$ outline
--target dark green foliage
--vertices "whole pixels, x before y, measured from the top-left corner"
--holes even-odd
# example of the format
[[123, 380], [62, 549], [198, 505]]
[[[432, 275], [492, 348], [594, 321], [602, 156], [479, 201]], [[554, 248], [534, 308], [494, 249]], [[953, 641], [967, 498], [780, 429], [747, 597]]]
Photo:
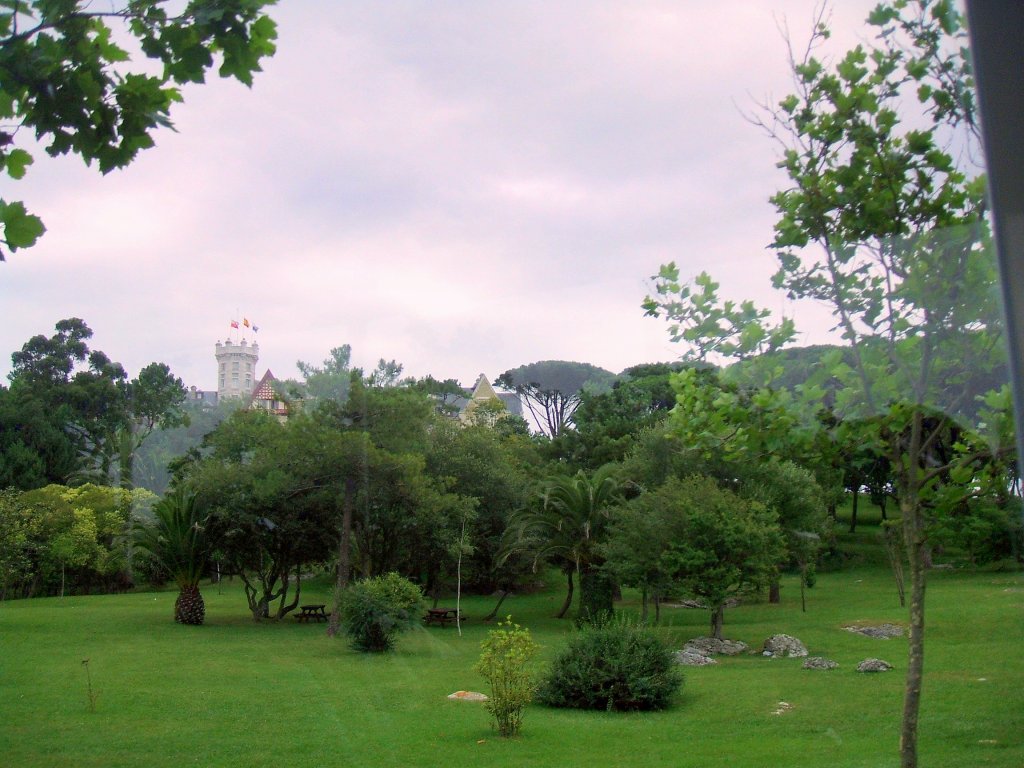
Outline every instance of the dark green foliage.
[[663, 709], [671, 705], [674, 694], [682, 687], [683, 677], [674, 661], [673, 654], [651, 631], [643, 627], [613, 620], [601, 625], [585, 626], [571, 637], [568, 647], [557, 656], [538, 690], [537, 699], [548, 706], [570, 708], [626, 711]]
[[137, 450], [156, 427], [184, 424], [188, 419], [181, 407], [186, 395], [182, 381], [172, 375], [166, 364], [152, 363], [144, 368], [136, 379], [129, 381], [125, 369], [101, 351], [89, 349], [87, 342], [93, 331], [79, 318], [69, 318], [56, 323], [54, 336], [35, 335], [11, 356], [10, 391], [0, 389], [0, 487], [13, 486], [27, 490], [50, 483], [93, 481], [99, 484], [113, 484], [120, 468], [120, 484], [130, 491], [132, 471]]
[[517, 444], [531, 448], [533, 444], [520, 438], [504, 437], [491, 428], [482, 426], [463, 426], [453, 420], [443, 419], [432, 428], [426, 459], [426, 471], [445, 484], [446, 490], [474, 500], [476, 505], [475, 518], [472, 529], [473, 551], [464, 555], [462, 563], [462, 588], [488, 594], [500, 589], [511, 589], [519, 577], [531, 569], [529, 559], [524, 556], [500, 558], [501, 538], [513, 514], [527, 503], [533, 482], [527, 461], [529, 456], [520, 457], [515, 450]]
[[603, 569], [587, 569], [580, 572], [580, 604], [578, 622], [583, 623], [600, 623], [607, 620], [613, 610], [613, 601], [615, 589], [615, 583], [611, 573]]
[[413, 626], [417, 619], [422, 600], [421, 588], [394, 572], [357, 582], [349, 586], [341, 597], [340, 606], [342, 622], [354, 648], [366, 652], [384, 652], [393, 649], [397, 635]]
[[1019, 501], [1006, 506], [1001, 506], [989, 500], [981, 499], [963, 503], [951, 513], [941, 517], [935, 522], [930, 536], [937, 545], [961, 551], [965, 559], [972, 565], [985, 564], [1008, 558], [1014, 558], [1020, 561], [1024, 555], [1024, 541], [1022, 537], [1021, 514]]
[[685, 363], [659, 363], [635, 366], [622, 372], [609, 390], [597, 392], [585, 388], [573, 417], [576, 430], [564, 433], [565, 453], [577, 466], [594, 469], [611, 461], [621, 461], [635, 442], [638, 434], [644, 429], [663, 421], [676, 402], [676, 395], [671, 383], [671, 374], [686, 367]]
[[611, 603], [603, 596], [604, 587], [588, 575], [600, 568], [604, 558], [599, 549], [606, 538], [611, 508], [619, 502], [622, 488], [613, 465], [607, 465], [588, 475], [582, 471], [571, 477], [561, 476], [551, 478], [542, 485], [538, 504], [523, 509], [513, 516], [505, 533], [503, 549], [506, 555], [524, 553], [533, 555], [534, 565], [544, 558], [561, 568], [569, 579], [569, 595], [558, 616], [563, 617], [571, 605], [572, 573], [581, 573], [582, 592], [596, 586], [598, 594], [581, 596], [581, 608], [586, 605], [590, 614], [601, 614], [611, 610]]

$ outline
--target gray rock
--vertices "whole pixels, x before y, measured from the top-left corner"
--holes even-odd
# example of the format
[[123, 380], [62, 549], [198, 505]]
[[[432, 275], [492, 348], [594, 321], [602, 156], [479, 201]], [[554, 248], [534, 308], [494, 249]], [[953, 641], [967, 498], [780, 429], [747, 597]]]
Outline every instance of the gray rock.
[[802, 668], [816, 670], [830, 670], [839, 667], [838, 663], [825, 657], [816, 656], [814, 657], [809, 657], [802, 663]]
[[804, 657], [808, 656], [808, 650], [800, 640], [794, 637], [784, 634], [777, 634], [768, 638], [764, 643], [762, 653], [765, 656], [776, 657]]
[[[663, 602], [662, 607], [699, 609], [708, 610], [708, 605], [702, 601], [697, 599], [683, 599], [673, 602]], [[741, 605], [741, 599], [737, 597], [731, 597], [726, 600], [723, 605], [724, 608], [733, 608]]]
[[877, 626], [847, 626], [843, 628], [848, 631], [870, 637], [882, 639], [888, 639], [894, 637], [901, 637], [905, 634], [903, 627], [889, 623], [885, 623]]
[[691, 640], [685, 645], [683, 650], [690, 650], [705, 655], [738, 655], [748, 650], [748, 645], [740, 641], [728, 640], [727, 639], [721, 640], [709, 637], [699, 637]]
[[461, 701], [470, 701], [477, 702], [486, 701], [489, 699], [485, 694], [477, 692], [460, 690], [448, 695], [447, 699]]
[[675, 653], [675, 663], [687, 666], [703, 666], [717, 664], [716, 660], [695, 650], [689, 649], [683, 649]]
[[861, 672], [882, 672], [892, 670], [893, 666], [889, 663], [883, 660], [875, 658], [869, 658], [859, 663], [856, 668], [856, 671]]

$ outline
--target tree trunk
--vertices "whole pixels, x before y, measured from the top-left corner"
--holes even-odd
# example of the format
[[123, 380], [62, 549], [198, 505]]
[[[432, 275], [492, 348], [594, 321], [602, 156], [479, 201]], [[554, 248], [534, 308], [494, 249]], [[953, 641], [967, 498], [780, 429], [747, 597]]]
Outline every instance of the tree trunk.
[[904, 534], [906, 538], [910, 572], [910, 619], [908, 664], [906, 676], [904, 703], [900, 741], [901, 768], [917, 768], [917, 740], [918, 718], [923, 677], [924, 647], [924, 615], [926, 578], [925, 555], [927, 548], [921, 529], [920, 510], [917, 504], [901, 503], [901, 510], [904, 520]]
[[661, 598], [660, 594], [656, 591], [653, 597], [655, 609], [655, 624], [659, 626], [660, 622]]
[[205, 617], [205, 603], [197, 584], [192, 586], [181, 587], [174, 606], [174, 620], [178, 623], [196, 626], [203, 624]]
[[564, 618], [568, 612], [572, 603], [574, 592], [573, 570], [571, 568], [566, 571], [567, 579], [567, 594], [564, 602], [559, 611], [555, 614], [554, 618]]
[[507, 590], [502, 590], [499, 600], [490, 613], [483, 617], [483, 621], [488, 622], [494, 619], [503, 602], [510, 592]]
[[711, 624], [711, 636], [716, 639], [721, 640], [722, 638], [722, 628], [724, 621], [724, 604], [721, 604], [712, 609]]
[[644, 586], [641, 591], [642, 603], [642, 607], [641, 620], [643, 624], [647, 624], [648, 618], [648, 590], [646, 586]]
[[806, 562], [801, 562], [801, 571], [800, 588], [802, 613], [806, 613], [806, 595], [807, 573], [807, 566]]
[[903, 544], [894, 527], [887, 525], [883, 525], [883, 534], [886, 548], [897, 589], [900, 607], [906, 607], [905, 598], [903, 560]]
[[341, 594], [347, 586], [351, 564], [351, 531], [356, 484], [354, 479], [346, 478], [342, 505], [342, 520], [339, 541], [339, 547], [338, 566], [332, 610], [328, 624], [327, 633], [329, 637], [333, 637], [337, 634], [340, 624], [340, 604]]
[[286, 605], [286, 599], [288, 579], [287, 573], [285, 573], [285, 589], [281, 596], [281, 600], [276, 618], [277, 620], [281, 620], [289, 613], [293, 611], [298, 607], [301, 597], [301, 564], [296, 564], [295, 569], [296, 589], [294, 597], [292, 601]]
[[853, 493], [851, 517], [849, 533], [855, 533], [857, 524], [858, 504], [859, 494], [855, 488]]
[[927, 543], [924, 531], [920, 498], [920, 464], [924, 425], [922, 410], [917, 408], [913, 416], [909, 446], [904, 462], [904, 476], [901, 483], [900, 506], [904, 538], [907, 550], [911, 579], [909, 649], [900, 737], [900, 768], [917, 768], [917, 737], [924, 659], [924, 613]]
[[136, 445], [133, 427], [128, 426], [119, 430], [117, 436], [118, 441], [120, 488], [130, 491], [134, 489], [134, 469], [135, 449]]
[[777, 604], [781, 602], [781, 585], [778, 576], [774, 576], [769, 585], [769, 603], [773, 604]]

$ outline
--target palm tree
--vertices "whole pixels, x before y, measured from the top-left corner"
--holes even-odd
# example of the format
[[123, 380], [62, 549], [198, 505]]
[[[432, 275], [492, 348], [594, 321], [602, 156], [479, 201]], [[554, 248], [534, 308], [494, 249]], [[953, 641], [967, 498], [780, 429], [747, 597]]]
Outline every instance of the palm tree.
[[609, 520], [609, 511], [618, 499], [621, 488], [611, 465], [605, 465], [588, 477], [582, 470], [572, 477], [562, 476], [550, 478], [541, 487], [538, 505], [514, 515], [506, 532], [504, 549], [507, 556], [513, 552], [524, 551], [533, 553], [535, 569], [540, 559], [548, 559], [560, 566], [567, 577], [568, 587], [566, 600], [556, 616], [564, 617], [571, 604], [574, 591], [573, 575], [579, 574], [581, 593], [581, 616], [611, 611], [612, 586], [600, 569], [603, 559], [597, 548], [603, 541]]
[[174, 618], [176, 622], [191, 625], [201, 625], [205, 618], [205, 604], [198, 585], [208, 559], [209, 548], [204, 527], [206, 519], [197, 509], [196, 494], [179, 488], [170, 492], [153, 507], [154, 521], [149, 524], [137, 521], [133, 527], [133, 537], [135, 545], [151, 554], [169, 573], [179, 588], [179, 594], [175, 602]]

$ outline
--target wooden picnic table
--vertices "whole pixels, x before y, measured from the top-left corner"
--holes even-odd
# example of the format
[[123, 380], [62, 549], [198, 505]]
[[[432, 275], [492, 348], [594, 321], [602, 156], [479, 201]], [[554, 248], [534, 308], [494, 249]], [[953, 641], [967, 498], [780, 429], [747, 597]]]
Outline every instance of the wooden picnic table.
[[322, 622], [327, 622], [328, 618], [325, 611], [325, 604], [311, 604], [300, 606], [300, 613], [296, 615], [296, 619], [300, 622], [307, 622], [311, 621]]
[[423, 618], [424, 622], [428, 625], [432, 624], [436, 624], [444, 627], [458, 619], [465, 620], [465, 616], [459, 614], [459, 610], [452, 608], [428, 608], [426, 613]]

